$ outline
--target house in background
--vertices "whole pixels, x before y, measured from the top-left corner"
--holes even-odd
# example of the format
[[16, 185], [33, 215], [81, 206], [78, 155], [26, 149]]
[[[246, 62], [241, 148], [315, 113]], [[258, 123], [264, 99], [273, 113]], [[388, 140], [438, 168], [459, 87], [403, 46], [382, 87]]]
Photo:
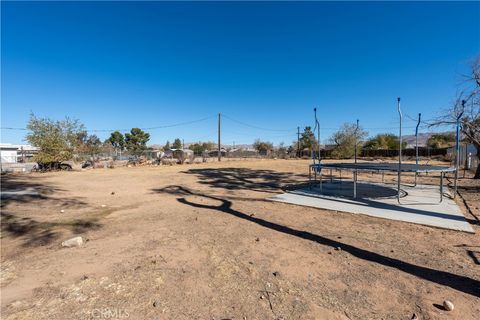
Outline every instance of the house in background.
[[38, 153], [39, 149], [35, 147], [28, 145], [19, 145], [4, 143], [0, 144], [0, 149], [1, 163], [23, 163], [32, 162], [34, 155]]
[[17, 163], [17, 152], [18, 148], [14, 145], [8, 144], [0, 144], [0, 153], [1, 163]]

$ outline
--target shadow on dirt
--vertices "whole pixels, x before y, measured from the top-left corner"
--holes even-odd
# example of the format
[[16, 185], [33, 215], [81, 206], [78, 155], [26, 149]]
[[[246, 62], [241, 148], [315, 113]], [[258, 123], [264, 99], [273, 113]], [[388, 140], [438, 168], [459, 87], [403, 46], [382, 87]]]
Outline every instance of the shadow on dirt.
[[11, 236], [16, 237], [25, 237], [25, 241], [22, 245], [26, 247], [31, 246], [44, 246], [59, 238], [60, 234], [60, 229], [68, 229], [75, 234], [80, 234], [93, 229], [98, 229], [102, 226], [94, 220], [75, 219], [70, 221], [50, 222], [40, 222], [30, 218], [20, 218], [10, 213], [2, 212], [1, 215], [1, 230]]
[[[367, 250], [360, 248], [305, 231], [295, 229], [252, 216], [248, 214], [232, 209], [232, 202], [219, 197], [208, 195], [179, 186], [171, 186], [161, 189], [152, 190], [157, 193], [163, 193], [180, 196], [177, 201], [183, 204], [198, 208], [210, 209], [236, 217], [282, 233], [318, 243], [318, 244], [334, 248], [338, 248], [360, 259], [368, 261], [399, 270], [414, 276], [442, 285], [447, 286], [462, 292], [478, 297], [480, 297], [480, 281], [463, 276], [447, 272], [416, 265]], [[202, 197], [222, 202], [217, 206], [191, 202], [185, 198], [189, 196], [193, 196]]]
[[10, 203], [18, 203], [39, 201], [44, 202], [48, 201], [49, 205], [60, 206], [68, 208], [85, 205], [85, 202], [74, 198], [67, 198], [61, 195], [64, 190], [54, 186], [48, 185], [42, 182], [40, 177], [21, 175], [7, 174], [1, 176], [1, 207], [3, 208], [7, 207]]
[[17, 238], [23, 237], [24, 241], [22, 245], [26, 247], [47, 245], [60, 237], [61, 231], [66, 229], [76, 234], [83, 233], [89, 230], [98, 229], [102, 226], [94, 218], [88, 219], [76, 219], [49, 222], [45, 217], [46, 221], [39, 221], [30, 217], [21, 217], [7, 209], [11, 205], [16, 205], [24, 203], [40, 207], [48, 207], [55, 212], [59, 212], [59, 208], [77, 208], [88, 204], [78, 199], [62, 197], [61, 192], [64, 190], [42, 183], [38, 177], [19, 175], [1, 175], [1, 222], [2, 238], [6, 235]]
[[199, 182], [213, 188], [218, 188], [230, 190], [245, 190], [261, 192], [277, 193], [287, 184], [297, 183], [300, 181], [305, 181], [308, 175], [300, 175], [292, 173], [284, 173], [271, 170], [255, 170], [244, 168], [217, 168], [213, 169], [190, 169], [181, 173], [197, 175]]

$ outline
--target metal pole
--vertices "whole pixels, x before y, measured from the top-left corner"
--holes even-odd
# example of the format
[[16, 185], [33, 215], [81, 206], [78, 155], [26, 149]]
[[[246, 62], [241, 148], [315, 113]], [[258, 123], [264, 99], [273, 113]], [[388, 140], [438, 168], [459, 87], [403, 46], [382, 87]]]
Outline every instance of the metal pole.
[[443, 200], [443, 184], [444, 172], [442, 171], [440, 175], [440, 204]]
[[311, 175], [312, 169], [311, 165], [310, 167], [309, 165], [309, 189], [311, 189], [312, 183]]
[[[312, 141], [311, 150], [311, 155], [314, 166], [316, 162], [315, 160], [314, 151], [314, 146]], [[312, 130], [315, 131], [316, 127], [316, 108], [314, 108], [315, 122], [314, 130]], [[314, 133], [313, 131], [313, 135], [314, 135]]]
[[300, 155], [300, 141], [299, 143], [300, 135], [300, 127], [297, 127], [297, 157], [301, 156]]
[[[418, 169], [419, 161], [418, 142], [418, 130], [421, 120], [421, 113], [419, 113], [418, 116], [418, 121], [416, 126], [415, 135], [415, 141], [416, 159], [416, 169], [417, 171]], [[418, 185], [417, 184], [417, 178], [418, 172], [416, 171], [415, 174], [415, 179], [414, 186]]]
[[465, 105], [466, 101], [462, 99], [462, 108], [461, 112], [457, 115], [456, 122], [456, 146], [455, 151], [456, 149], [455, 160], [455, 166], [454, 187], [454, 193], [453, 198], [456, 199], [457, 189], [458, 172], [459, 168], [459, 161], [460, 141], [460, 118], [461, 118], [463, 114], [465, 109]]
[[315, 118], [317, 125], [317, 132], [318, 148], [318, 160], [319, 164], [321, 160], [320, 147], [321, 142], [320, 139], [320, 124], [317, 118], [316, 113], [315, 111]]
[[[320, 164], [321, 159], [320, 154], [320, 126], [319, 122], [317, 118], [317, 108], [314, 108], [315, 123], [314, 130], [317, 129], [317, 143], [318, 161]], [[315, 164], [315, 159], [313, 149], [313, 145], [312, 148], [312, 157]]]
[[359, 121], [357, 118], [356, 123], [356, 127], [354, 131], [355, 144], [354, 145], [355, 150], [354, 151], [354, 155], [355, 163], [357, 163], [357, 150], [358, 140], [357, 133], [359, 126]]
[[399, 155], [398, 172], [398, 176], [397, 195], [397, 199], [398, 203], [400, 203], [401, 179], [401, 174], [402, 154], [402, 114], [400, 106], [400, 97], [398, 97], [397, 100], [397, 109], [399, 116]]
[[323, 193], [323, 189], [322, 178], [322, 172], [320, 166], [319, 168], [319, 179], [320, 179], [319, 181], [320, 193]]
[[355, 170], [353, 173], [353, 197], [356, 198], [357, 196], [357, 175]]
[[221, 159], [221, 115], [222, 114], [218, 113], [218, 160], [220, 163]]

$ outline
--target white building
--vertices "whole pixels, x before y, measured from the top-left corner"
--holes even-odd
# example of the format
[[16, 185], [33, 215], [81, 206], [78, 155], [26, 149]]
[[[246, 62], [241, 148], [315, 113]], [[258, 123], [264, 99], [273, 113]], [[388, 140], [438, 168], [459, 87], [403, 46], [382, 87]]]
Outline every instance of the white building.
[[1, 163], [12, 163], [27, 162], [32, 161], [33, 156], [38, 153], [39, 149], [35, 147], [28, 145], [19, 145], [4, 143], [0, 143], [0, 153]]

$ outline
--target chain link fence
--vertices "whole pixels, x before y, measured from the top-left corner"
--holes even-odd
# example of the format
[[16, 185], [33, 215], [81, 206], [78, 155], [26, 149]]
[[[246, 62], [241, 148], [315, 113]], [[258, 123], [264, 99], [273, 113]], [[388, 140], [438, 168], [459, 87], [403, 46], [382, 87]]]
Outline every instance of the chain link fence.
[[[164, 151], [147, 149], [141, 152], [117, 151], [109, 149], [92, 154], [86, 153], [75, 153], [72, 161], [66, 161], [73, 169], [102, 168], [110, 168], [122, 166], [157, 165], [169, 165], [189, 163], [218, 162], [218, 150], [197, 152], [187, 149], [176, 149]], [[309, 150], [296, 150], [278, 149], [267, 151], [259, 151], [251, 149], [221, 149], [221, 161], [265, 159], [290, 159], [294, 158], [311, 159], [313, 153]], [[450, 161], [453, 165], [454, 157], [453, 148], [429, 148], [421, 147], [418, 152], [422, 161], [433, 159]], [[460, 152], [460, 167], [475, 170], [480, 162], [475, 148], [462, 145]], [[393, 159], [398, 157], [398, 150], [364, 150], [359, 151], [359, 159], [367, 160], [387, 158]], [[2, 171], [28, 172], [35, 168], [32, 158], [28, 157], [25, 163], [8, 164], [2, 163]], [[409, 148], [402, 151], [404, 157], [411, 160], [415, 160], [415, 148]], [[332, 149], [321, 149], [320, 154], [322, 159], [335, 159], [332, 155]], [[314, 151], [314, 157], [318, 159], [318, 151]]]

